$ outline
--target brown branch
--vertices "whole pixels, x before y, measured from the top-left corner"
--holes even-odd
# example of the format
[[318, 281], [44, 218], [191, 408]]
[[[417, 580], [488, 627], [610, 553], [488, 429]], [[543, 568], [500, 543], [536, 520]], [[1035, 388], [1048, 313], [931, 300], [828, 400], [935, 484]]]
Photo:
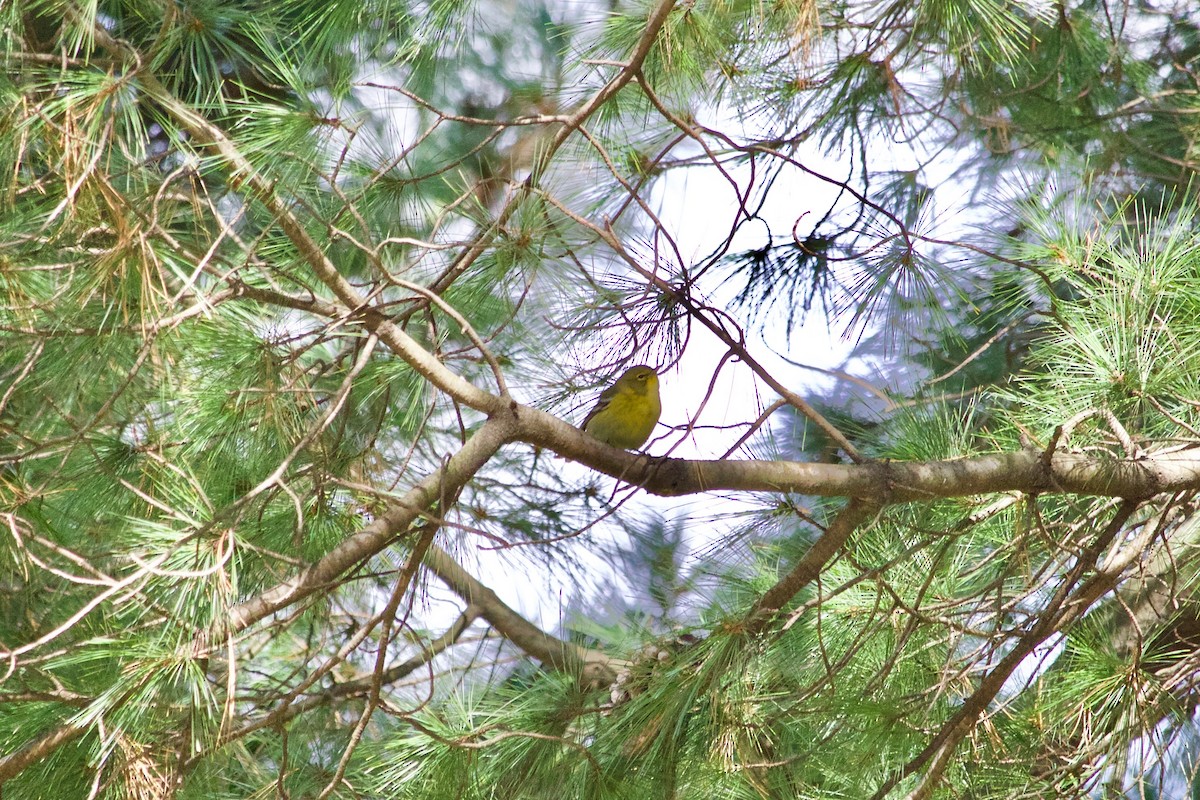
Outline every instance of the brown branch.
[[468, 606], [448, 629], [422, 649], [420, 653], [400, 664], [394, 665], [378, 676], [374, 673], [332, 685], [327, 689], [291, 703], [286, 701], [265, 715], [251, 721], [221, 737], [215, 744], [191, 756], [183, 766], [185, 772], [191, 769], [203, 759], [212, 755], [214, 751], [259, 730], [279, 725], [304, 713], [324, 706], [338, 699], [356, 696], [368, 692], [375, 684], [388, 685], [400, 680], [430, 662], [439, 654], [457, 642], [478, 616], [478, 610]]
[[1144, 499], [1160, 493], [1200, 489], [1200, 449], [1153, 453], [1136, 459], [1027, 449], [939, 461], [838, 464], [790, 461], [725, 460], [691, 460], [654, 457], [611, 448], [548, 413], [515, 403], [512, 409], [518, 421], [513, 438], [546, 448], [658, 496], [677, 496], [716, 491], [789, 492], [822, 496], [870, 498], [881, 504], [917, 501], [1001, 492], [1070, 493], [1093, 496]]
[[768, 624], [778, 611], [806, 586], [817, 578], [823, 568], [836, 554], [855, 530], [879, 511], [879, 505], [856, 498], [851, 498], [822, 535], [816, 540], [791, 571], [765, 592], [752, 608], [747, 617], [747, 627], [750, 632], [760, 631]]
[[69, 723], [42, 736], [14, 752], [0, 758], [0, 785], [18, 774], [27, 767], [48, 756], [61, 746], [87, 732], [87, 725], [80, 723]]
[[646, 26], [631, 52], [629, 61], [621, 66], [618, 73], [603, 86], [577, 110], [563, 122], [551, 140], [545, 144], [540, 156], [532, 166], [529, 177], [508, 201], [494, 223], [481, 233], [471, 245], [430, 285], [431, 291], [442, 293], [487, 250], [551, 163], [552, 159], [573, 132], [637, 76], [670, 13], [676, 4], [676, 0], [661, 0], [648, 16]]
[[1083, 572], [1095, 565], [1098, 556], [1115, 538], [1138, 507], [1137, 501], [1126, 500], [1111, 521], [1081, 556], [1050, 599], [1034, 625], [1018, 639], [993, 670], [981, 679], [976, 689], [943, 725], [922, 751], [883, 783], [870, 800], [882, 800], [899, 782], [930, 764], [917, 787], [907, 796], [906, 800], [923, 800], [929, 796], [940, 779], [954, 751], [1017, 668], [1040, 644], [1071, 621], [1078, 618], [1105, 593], [1115, 587], [1123, 570], [1153, 537], [1153, 530], [1125, 548], [1124, 563], [1110, 565], [1100, 570], [1090, 579], [1079, 586]]
[[512, 426], [509, 420], [492, 420], [484, 423], [446, 463], [406, 492], [401, 499], [388, 505], [385, 511], [362, 529], [348, 537], [322, 558], [292, 578], [230, 609], [228, 624], [233, 631], [241, 630], [279, 610], [312, 594], [332, 586], [345, 571], [381, 551], [394, 542], [397, 535], [407, 530], [441, 497], [454, 495], [497, 451], [508, 440]]
[[426, 566], [452, 590], [472, 606], [503, 636], [527, 654], [552, 667], [581, 676], [584, 683], [606, 685], [615, 679], [616, 673], [611, 659], [602, 653], [565, 642], [542, 631], [502, 601], [491, 589], [474, 578], [445, 551], [435, 545], [430, 547], [425, 559]]

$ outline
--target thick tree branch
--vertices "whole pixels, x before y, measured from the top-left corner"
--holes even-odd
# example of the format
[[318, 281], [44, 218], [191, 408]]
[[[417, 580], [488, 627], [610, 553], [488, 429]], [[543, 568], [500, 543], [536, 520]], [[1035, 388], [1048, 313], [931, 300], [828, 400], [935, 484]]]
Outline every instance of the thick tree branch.
[[518, 426], [513, 438], [541, 446], [659, 496], [677, 496], [715, 491], [789, 492], [821, 496], [870, 498], [881, 505], [1001, 492], [1060, 493], [1143, 499], [1160, 493], [1200, 489], [1200, 449], [1153, 453], [1143, 458], [1115, 458], [1031, 449], [930, 462], [879, 462], [859, 464], [835, 464], [787, 461], [703, 460], [661, 459], [608, 447], [556, 417], [531, 407], [516, 405]]
[[17, 775], [27, 767], [51, 754], [61, 746], [83, 734], [87, 729], [86, 725], [69, 723], [48, 733], [10, 754], [0, 757], [0, 785]]
[[470, 606], [477, 608], [480, 616], [487, 620], [498, 632], [527, 654], [557, 669], [580, 675], [585, 683], [605, 685], [616, 677], [611, 659], [601, 653], [571, 644], [545, 633], [503, 602], [493, 591], [472, 576], [447, 553], [435, 545], [430, 548], [425, 558], [425, 565]]
[[402, 499], [389, 505], [383, 513], [359, 531], [349, 536], [318, 561], [294, 577], [230, 609], [229, 624], [232, 630], [241, 630], [273, 613], [314, 593], [336, 585], [339, 577], [348, 569], [381, 551], [394, 542], [397, 535], [409, 529], [439, 498], [453, 496], [496, 452], [508, 439], [512, 428], [510, 419], [486, 421], [446, 463], [406, 492]]
[[[361, 530], [348, 537], [324, 557], [293, 578], [233, 608], [229, 616], [232, 629], [241, 630], [276, 611], [335, 584], [344, 572], [393, 543], [397, 534], [407, 530], [438, 498], [452, 496], [502, 446], [513, 426], [512, 416], [487, 421], [445, 465], [408, 491], [401, 501], [390, 504], [385, 512]], [[494, 627], [526, 653], [544, 663], [582, 675], [590, 682], [611, 679], [612, 671], [607, 657], [562, 641], [542, 631], [505, 604], [489, 589], [470, 575], [443, 550], [432, 544], [425, 558], [425, 564]]]
[[765, 592], [752, 609], [748, 617], [748, 626], [751, 632], [761, 630], [785, 604], [806, 586], [817, 578], [823, 568], [836, 554], [854, 531], [878, 511], [879, 505], [853, 497], [838, 514], [822, 535], [813, 544], [791, 571]]

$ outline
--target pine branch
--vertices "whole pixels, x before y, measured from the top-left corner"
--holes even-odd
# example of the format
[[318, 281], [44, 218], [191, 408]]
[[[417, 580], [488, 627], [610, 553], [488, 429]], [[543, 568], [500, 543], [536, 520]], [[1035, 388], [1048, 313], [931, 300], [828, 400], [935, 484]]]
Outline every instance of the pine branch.
[[435, 545], [430, 547], [425, 559], [425, 565], [470, 606], [478, 608], [479, 614], [507, 639], [527, 654], [548, 665], [580, 676], [585, 684], [608, 685], [616, 677], [613, 661], [602, 653], [565, 642], [542, 631], [506, 604], [489, 588], [473, 577], [442, 549]]
[[731, 491], [788, 492], [820, 496], [867, 498], [882, 505], [1013, 491], [1035, 494], [1076, 494], [1088, 496], [1145, 499], [1157, 494], [1200, 489], [1200, 454], [1195, 450], [1164, 450], [1133, 458], [1083, 454], [1030, 448], [971, 457], [921, 462], [892, 461], [857, 464], [834, 464], [777, 460], [691, 460], [646, 456], [601, 445], [583, 432], [538, 409], [515, 404], [512, 409], [517, 421], [513, 438], [538, 445], [656, 495], [672, 497], [708, 492]]
[[[261, 174], [220, 128], [172, 94], [143, 63], [136, 71], [137, 80], [149, 97], [159, 104], [197, 141], [220, 157], [231, 171], [239, 176], [250, 193], [268, 209], [311, 269], [345, 306], [367, 317], [376, 333], [391, 349], [434, 385], [470, 407], [490, 412], [491, 397], [451, 371], [389, 318], [372, 308], [365, 297], [344, 277], [322, 247], [309, 233], [297, 215], [291, 203], [277, 193], [274, 184]], [[141, 64], [142, 60], [125, 44], [115, 39], [99, 24], [93, 30], [97, 43], [112, 52], [120, 53], [129, 60]]]
[[44, 734], [13, 753], [0, 757], [0, 787], [6, 781], [14, 777], [26, 768], [50, 755], [59, 748], [82, 735], [88, 730], [88, 725], [69, 723]]
[[[1167, 450], [1131, 457], [1117, 458], [1032, 448], [943, 461], [915, 462], [895, 461], [847, 464], [786, 461], [692, 460], [650, 457], [605, 446], [566, 422], [541, 410], [482, 392], [481, 410], [492, 410], [494, 417], [511, 416], [511, 438], [537, 445], [657, 495], [672, 496], [731, 490], [785, 492], [831, 497], [870, 498], [884, 505], [998, 492], [1063, 493], [1122, 498], [1147, 498], [1156, 494], [1200, 489], [1200, 458], [1194, 450]], [[331, 318], [342, 318], [350, 313], [346, 307], [317, 298], [300, 298], [256, 287], [240, 286], [238, 294], [263, 302], [304, 310]], [[365, 321], [367, 329], [382, 335], [384, 327], [371, 318]], [[467, 396], [451, 395], [470, 406]]]
[[870, 800], [882, 800], [899, 782], [928, 765], [917, 787], [907, 795], [906, 800], [924, 800], [930, 796], [948, 765], [955, 750], [1024, 659], [1049, 637], [1083, 615], [1101, 596], [1115, 588], [1125, 568], [1139, 558], [1157, 533], [1157, 525], [1146, 524], [1141, 534], [1123, 547], [1086, 581], [1080, 583], [1085, 571], [1095, 565], [1101, 554], [1117, 537], [1138, 507], [1138, 501], [1127, 500], [1078, 560], [1039, 615], [1034, 625], [1021, 636], [995, 667], [981, 680], [975, 690], [943, 725], [923, 750], [883, 783]]
[[359, 531], [349, 536], [322, 558], [292, 578], [230, 609], [229, 630], [239, 631], [312, 594], [335, 585], [342, 574], [395, 542], [397, 536], [405, 532], [439, 499], [454, 495], [498, 450], [509, 438], [511, 426], [507, 421], [489, 420], [439, 469], [430, 474], [406, 493], [401, 501], [389, 504], [385, 511]]
[[791, 571], [765, 592], [752, 608], [747, 617], [747, 627], [750, 632], [760, 632], [772, 619], [778, 611], [806, 586], [817, 578], [824, 567], [839, 551], [854, 531], [878, 512], [880, 506], [857, 498], [851, 498], [820, 537], [811, 546]]
[[442, 293], [476, 261], [493, 243], [508, 221], [535, 187], [559, 150], [571, 135], [640, 73], [642, 67], [671, 11], [675, 8], [677, 0], [660, 0], [649, 15], [643, 32], [633, 49], [628, 62], [621, 65], [616, 75], [611, 79], [569, 117], [565, 118], [553, 137], [545, 146], [526, 180], [508, 201], [494, 223], [477, 237], [442, 275], [433, 281], [430, 288], [435, 293]]

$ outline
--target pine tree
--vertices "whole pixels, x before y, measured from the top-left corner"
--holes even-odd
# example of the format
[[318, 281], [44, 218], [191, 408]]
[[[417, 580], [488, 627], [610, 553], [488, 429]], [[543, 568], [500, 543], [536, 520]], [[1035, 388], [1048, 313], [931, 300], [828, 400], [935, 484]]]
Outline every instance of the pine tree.
[[[1200, 248], [1196, 212], [1199, 17], [1188, 2], [949, 0], [664, 0], [612, 3], [196, 0], [12, 0], [0, 6], [0, 337], [0, 787], [12, 798], [713, 797], [1180, 797], [1194, 795], [1200, 605], [1196, 494], [1200, 486]], [[575, 428], [584, 406], [625, 367], [643, 362], [660, 370], [666, 411], [646, 453], [614, 450]], [[813, 330], [826, 324], [857, 339], [851, 360], [813, 383]], [[704, 498], [694, 506], [654, 505], [653, 496]], [[725, 415], [718, 386], [740, 396]]]

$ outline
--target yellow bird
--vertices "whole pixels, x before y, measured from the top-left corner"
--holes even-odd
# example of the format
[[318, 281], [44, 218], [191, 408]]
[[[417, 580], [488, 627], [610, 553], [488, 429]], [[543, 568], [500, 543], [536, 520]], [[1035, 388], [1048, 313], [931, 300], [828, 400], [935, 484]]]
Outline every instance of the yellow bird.
[[638, 449], [647, 441], [656, 425], [661, 413], [658, 374], [650, 366], [640, 365], [629, 368], [608, 388], [602, 392], [595, 406], [584, 419], [579, 427], [600, 441], [613, 446], [626, 449]]

